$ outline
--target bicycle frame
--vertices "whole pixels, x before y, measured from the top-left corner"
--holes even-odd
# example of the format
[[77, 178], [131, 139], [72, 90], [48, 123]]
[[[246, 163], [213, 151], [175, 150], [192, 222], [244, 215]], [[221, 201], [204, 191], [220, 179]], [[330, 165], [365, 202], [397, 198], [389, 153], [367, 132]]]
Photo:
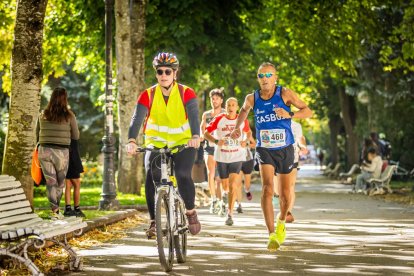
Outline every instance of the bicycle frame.
[[170, 166], [171, 174], [169, 171], [168, 161], [171, 161], [170, 157], [167, 162], [167, 154], [171, 153], [175, 148], [180, 150], [184, 148], [184, 146], [180, 146], [169, 149], [169, 148], [154, 149], [148, 148], [140, 148], [136, 151], [141, 152], [148, 151], [160, 153], [161, 161], [161, 174], [160, 185], [156, 185], [156, 192], [155, 197], [158, 195], [160, 190], [164, 190], [167, 192], [169, 200], [168, 201], [169, 219], [171, 224], [170, 226], [173, 231], [174, 235], [177, 235], [183, 231], [187, 231], [188, 227], [184, 227], [183, 229], [178, 229], [176, 222], [176, 211], [174, 207], [175, 205], [175, 200], [178, 200], [180, 205], [184, 206], [184, 201], [176, 190], [170, 178], [172, 175], [172, 165], [170, 162]]

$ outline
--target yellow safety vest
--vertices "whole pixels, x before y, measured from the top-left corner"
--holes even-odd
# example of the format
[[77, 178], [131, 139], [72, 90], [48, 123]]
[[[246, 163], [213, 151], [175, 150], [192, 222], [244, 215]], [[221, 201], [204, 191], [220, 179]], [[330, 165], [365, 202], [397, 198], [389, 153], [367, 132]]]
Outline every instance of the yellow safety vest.
[[[166, 146], [170, 148], [175, 146], [187, 144], [188, 140], [192, 138], [190, 127], [182, 98], [177, 83], [175, 83], [171, 91], [167, 104], [166, 104], [159, 84], [155, 86], [155, 93], [150, 91], [154, 91], [154, 87], [150, 88], [146, 90], [150, 100], [150, 108], [146, 123], [144, 134], [145, 134], [145, 146], [153, 146], [158, 148], [162, 148]], [[184, 85], [182, 91], [188, 88]]]

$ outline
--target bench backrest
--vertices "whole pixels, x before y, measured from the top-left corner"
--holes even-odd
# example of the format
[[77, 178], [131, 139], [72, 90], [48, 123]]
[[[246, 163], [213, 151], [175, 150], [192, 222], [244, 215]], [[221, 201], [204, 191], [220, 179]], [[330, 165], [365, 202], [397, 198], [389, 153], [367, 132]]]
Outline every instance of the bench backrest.
[[357, 164], [353, 164], [348, 173], [348, 174], [352, 174], [357, 173], [355, 172], [359, 169], [359, 165]]
[[34, 213], [26, 196], [20, 182], [13, 177], [1, 175], [0, 180], [0, 227], [6, 225], [16, 224], [17, 223], [26, 221], [38, 217], [38, 215]]
[[381, 181], [389, 181], [391, 178], [393, 173], [396, 168], [396, 165], [388, 165], [383, 172], [382, 172], [380, 177]]

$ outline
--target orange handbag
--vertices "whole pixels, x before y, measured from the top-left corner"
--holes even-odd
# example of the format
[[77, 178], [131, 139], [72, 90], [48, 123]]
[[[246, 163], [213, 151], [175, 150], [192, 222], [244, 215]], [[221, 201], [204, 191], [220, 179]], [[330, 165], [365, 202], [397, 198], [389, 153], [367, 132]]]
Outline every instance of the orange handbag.
[[32, 179], [33, 179], [37, 187], [38, 186], [39, 186], [42, 180], [42, 172], [39, 159], [38, 158], [38, 147], [36, 146], [34, 150], [32, 155], [31, 172]]

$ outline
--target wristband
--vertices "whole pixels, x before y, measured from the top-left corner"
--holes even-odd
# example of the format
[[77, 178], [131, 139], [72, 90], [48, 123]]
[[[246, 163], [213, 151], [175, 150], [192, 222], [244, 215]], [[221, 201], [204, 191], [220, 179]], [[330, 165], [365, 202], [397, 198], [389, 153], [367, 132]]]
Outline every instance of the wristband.
[[289, 114], [291, 118], [293, 117], [295, 113], [291, 111], [290, 110]]
[[216, 145], [218, 144], [219, 140], [217, 139], [215, 139], [214, 142]]

